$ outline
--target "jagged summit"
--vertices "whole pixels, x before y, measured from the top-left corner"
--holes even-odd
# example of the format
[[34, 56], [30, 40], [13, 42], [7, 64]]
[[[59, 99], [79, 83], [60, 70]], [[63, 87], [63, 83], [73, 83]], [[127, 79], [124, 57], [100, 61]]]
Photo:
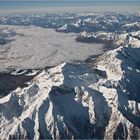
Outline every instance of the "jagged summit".
[[[140, 138], [140, 96], [139, 92], [140, 76], [140, 69], [139, 64], [140, 60], [138, 56], [140, 56], [140, 43], [138, 39], [134, 38], [132, 43], [130, 38], [130, 43], [107, 52], [97, 60], [96, 68], [90, 68], [87, 64], [79, 63], [80, 64], [65, 63], [45, 70], [41, 70], [28, 82], [26, 87], [16, 89], [10, 92], [10, 94], [0, 99], [0, 135], [2, 139], [9, 138], [27, 138], [36, 139], [51, 138], [55, 139], [68, 138], [72, 139], [77, 138], [91, 139], [95, 138], [102, 139], [136, 139]], [[102, 75], [105, 71], [105, 76]]]

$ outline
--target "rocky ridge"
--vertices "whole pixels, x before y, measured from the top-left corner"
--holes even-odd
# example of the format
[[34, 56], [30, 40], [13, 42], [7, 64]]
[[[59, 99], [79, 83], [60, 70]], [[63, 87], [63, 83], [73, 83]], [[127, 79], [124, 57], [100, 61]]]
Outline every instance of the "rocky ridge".
[[[0, 135], [2, 139], [26, 138], [35, 139], [51, 138], [56, 139], [68, 138], [71, 139], [75, 138], [86, 139], [140, 139], [140, 95], [139, 91], [140, 77], [140, 41], [138, 38], [140, 32], [133, 32], [128, 38], [128, 34], [121, 36], [121, 38], [123, 43], [118, 48], [108, 51], [96, 61], [93, 67], [83, 63], [78, 63], [74, 64], [70, 63], [64, 63], [54, 67], [28, 74], [25, 73], [28, 71], [24, 71], [19, 75], [34, 76], [26, 82], [26, 86], [16, 88], [0, 99]], [[17, 75], [17, 72], [13, 72], [12, 75]]]

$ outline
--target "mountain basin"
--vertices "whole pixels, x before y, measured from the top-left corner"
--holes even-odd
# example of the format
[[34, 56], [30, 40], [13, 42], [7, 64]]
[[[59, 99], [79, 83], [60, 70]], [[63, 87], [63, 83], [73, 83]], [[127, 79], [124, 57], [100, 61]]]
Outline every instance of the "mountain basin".
[[88, 43], [77, 42], [75, 39], [77, 35], [74, 33], [63, 33], [57, 32], [53, 29], [36, 27], [34, 26], [27, 26], [29, 27], [21, 26], [5, 25], [1, 25], [0, 27], [1, 31], [2, 29], [7, 30], [7, 32], [11, 30], [15, 32], [16, 32], [16, 36], [14, 36], [14, 41], [4, 45], [5, 51], [4, 49], [0, 51], [0, 57], [1, 55], [0, 64], [0, 71], [2, 71], [10, 68], [27, 69], [34, 69], [43, 68], [46, 66], [53, 66], [58, 65], [64, 62], [69, 62], [71, 63], [75, 61], [84, 61], [91, 56], [96, 56], [103, 53], [104, 51], [104, 44]]

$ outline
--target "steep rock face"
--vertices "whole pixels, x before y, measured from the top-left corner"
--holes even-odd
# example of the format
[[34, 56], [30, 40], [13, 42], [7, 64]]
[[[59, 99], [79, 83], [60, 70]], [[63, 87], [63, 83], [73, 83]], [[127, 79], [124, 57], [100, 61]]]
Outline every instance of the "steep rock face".
[[[140, 59], [139, 57], [140, 53], [140, 44], [139, 40], [133, 38], [133, 39], [130, 38], [129, 44], [125, 44], [125, 45], [118, 48], [110, 51], [105, 54], [102, 56], [97, 64], [97, 68], [101, 71], [106, 71], [107, 78], [105, 79], [101, 79], [96, 83], [94, 88], [103, 93], [103, 94], [112, 108], [112, 113], [110, 119], [109, 125], [107, 126], [106, 131], [105, 138], [113, 138], [117, 139], [117, 138], [121, 139], [125, 138], [130, 139], [139, 138], [140, 130], [140, 96], [139, 92], [140, 76], [140, 69], [139, 65]], [[114, 95], [114, 97], [110, 97]]]
[[[140, 138], [140, 97], [139, 93], [140, 73], [140, 66], [139, 68], [140, 60], [140, 43], [138, 39], [130, 38], [129, 43], [107, 52], [97, 60], [96, 68], [91, 68], [85, 64], [81, 63], [79, 64], [74, 64], [64, 63], [55, 67], [44, 70], [40, 70], [32, 80], [28, 81], [26, 87], [18, 88], [6, 96], [0, 99], [0, 135], [2, 139], [25, 138], [37, 139], [50, 138], [56, 139], [67, 138], [71, 139], [75, 138], [94, 139], [92, 138], [103, 139], [136, 139]], [[102, 73], [106, 73], [104, 77]]]
[[[0, 100], [1, 116], [1, 121], [0, 126], [2, 139], [8, 134], [10, 138], [55, 138], [103, 138], [105, 130], [111, 111], [107, 103], [101, 93], [87, 86], [97, 81], [97, 76], [86, 65], [82, 64], [65, 64], [52, 68], [47, 71], [44, 70], [29, 83], [28, 87], [22, 88], [24, 89], [19, 88], [12, 92], [7, 96]], [[100, 104], [101, 101], [104, 104]]]

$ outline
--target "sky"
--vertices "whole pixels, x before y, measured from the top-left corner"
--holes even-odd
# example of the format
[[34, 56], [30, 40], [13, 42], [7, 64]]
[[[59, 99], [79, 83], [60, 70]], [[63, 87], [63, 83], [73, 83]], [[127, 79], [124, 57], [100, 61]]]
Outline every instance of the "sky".
[[[0, 0], [1, 1], [88, 1], [86, 0]], [[90, 1], [136, 1], [140, 2], [140, 0], [87, 0]]]
[[126, 1], [131, 2], [140, 2], [140, 0], [0, 0], [1, 1], [39, 1], [37, 2], [42, 1], [86, 1], [84, 2], [89, 1], [94, 1], [98, 2], [103, 1], [103, 2], [107, 1], [108, 2], [109, 1], [114, 2], [112, 1], [118, 2], [122, 2], [120, 1], [124, 2], [128, 2]]

